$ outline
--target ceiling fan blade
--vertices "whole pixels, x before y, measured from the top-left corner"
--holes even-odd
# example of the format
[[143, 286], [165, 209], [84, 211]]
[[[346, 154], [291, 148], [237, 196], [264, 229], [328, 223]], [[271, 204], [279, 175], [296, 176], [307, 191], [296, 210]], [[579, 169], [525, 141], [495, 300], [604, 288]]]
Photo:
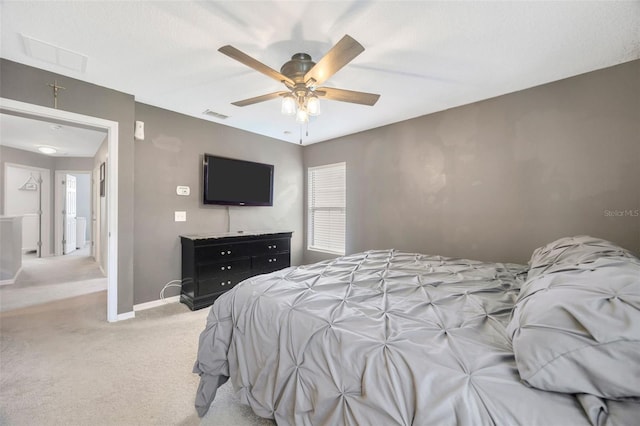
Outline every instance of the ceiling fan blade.
[[372, 106], [376, 103], [380, 96], [379, 94], [374, 94], [327, 87], [320, 87], [313, 92], [321, 97], [332, 100], [353, 103]]
[[291, 92], [281, 91], [255, 97], [235, 102], [231, 103], [233, 105], [241, 107], [250, 105], [261, 102], [267, 101], [289, 93]]
[[309, 86], [316, 86], [321, 84], [365, 50], [363, 46], [354, 39], [346, 34], [336, 45], [331, 48], [327, 54], [310, 69], [304, 76], [304, 82]]
[[218, 49], [218, 51], [264, 74], [280, 82], [282, 82], [291, 86], [296, 84], [289, 78], [277, 71], [271, 68], [246, 54], [230, 45], [226, 45]]

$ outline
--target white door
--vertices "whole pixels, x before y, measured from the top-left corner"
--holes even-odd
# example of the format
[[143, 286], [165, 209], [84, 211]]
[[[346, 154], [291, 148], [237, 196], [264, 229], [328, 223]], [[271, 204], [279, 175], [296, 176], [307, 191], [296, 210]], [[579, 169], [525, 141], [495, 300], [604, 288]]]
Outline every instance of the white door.
[[68, 254], [76, 249], [76, 180], [75, 176], [67, 174], [65, 177], [65, 200], [64, 227], [63, 254]]

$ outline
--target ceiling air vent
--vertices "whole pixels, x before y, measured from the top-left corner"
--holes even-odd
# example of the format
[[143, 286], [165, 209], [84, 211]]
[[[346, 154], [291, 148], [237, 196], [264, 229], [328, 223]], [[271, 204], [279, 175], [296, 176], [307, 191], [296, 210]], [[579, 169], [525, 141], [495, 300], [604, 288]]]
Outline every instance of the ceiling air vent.
[[229, 116], [222, 114], [208, 109], [204, 111], [204, 114], [213, 117], [220, 119], [227, 119]]
[[79, 53], [53, 45], [49, 43], [32, 38], [25, 35], [21, 34], [26, 55], [39, 60], [60, 66], [82, 73], [86, 72], [88, 57]]

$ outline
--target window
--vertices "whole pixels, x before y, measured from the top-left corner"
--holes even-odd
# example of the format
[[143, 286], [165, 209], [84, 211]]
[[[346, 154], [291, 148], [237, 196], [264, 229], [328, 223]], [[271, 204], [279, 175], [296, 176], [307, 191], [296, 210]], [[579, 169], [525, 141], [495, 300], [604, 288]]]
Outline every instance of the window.
[[340, 163], [308, 168], [308, 222], [307, 249], [326, 252], [342, 255], [345, 254], [346, 192], [346, 163]]

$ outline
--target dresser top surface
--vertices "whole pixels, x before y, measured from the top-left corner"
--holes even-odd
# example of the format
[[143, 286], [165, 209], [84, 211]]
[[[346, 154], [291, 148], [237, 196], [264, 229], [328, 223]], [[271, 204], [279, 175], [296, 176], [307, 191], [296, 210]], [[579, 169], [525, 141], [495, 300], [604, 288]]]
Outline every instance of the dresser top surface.
[[287, 234], [292, 234], [292, 231], [272, 230], [264, 230], [262, 231], [242, 231], [219, 233], [210, 233], [192, 234], [180, 235], [180, 237], [192, 240], [201, 240], [220, 239], [232, 237], [250, 237], [270, 235]]

